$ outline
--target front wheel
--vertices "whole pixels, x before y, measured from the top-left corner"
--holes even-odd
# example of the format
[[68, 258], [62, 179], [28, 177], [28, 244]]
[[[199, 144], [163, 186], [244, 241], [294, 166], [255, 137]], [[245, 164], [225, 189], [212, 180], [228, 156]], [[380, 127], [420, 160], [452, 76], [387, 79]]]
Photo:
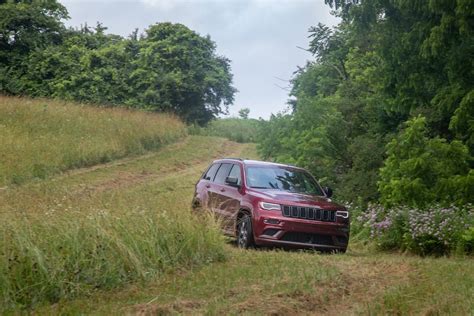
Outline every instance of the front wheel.
[[239, 248], [247, 249], [254, 246], [253, 230], [252, 229], [251, 217], [249, 215], [245, 214], [240, 220], [238, 227], [238, 231], [237, 242]]

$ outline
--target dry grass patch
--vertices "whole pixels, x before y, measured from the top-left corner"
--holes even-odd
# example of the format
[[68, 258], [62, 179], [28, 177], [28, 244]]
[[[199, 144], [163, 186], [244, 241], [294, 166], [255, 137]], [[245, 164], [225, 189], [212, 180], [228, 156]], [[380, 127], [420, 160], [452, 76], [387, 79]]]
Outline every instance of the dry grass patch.
[[45, 178], [51, 175], [68, 170], [107, 162], [130, 155], [138, 155], [158, 148], [165, 144], [175, 141], [186, 134], [186, 129], [183, 123], [172, 115], [148, 113], [117, 108], [101, 108], [72, 103], [42, 99], [36, 100], [2, 96], [0, 102], [0, 186], [22, 183], [33, 178]]

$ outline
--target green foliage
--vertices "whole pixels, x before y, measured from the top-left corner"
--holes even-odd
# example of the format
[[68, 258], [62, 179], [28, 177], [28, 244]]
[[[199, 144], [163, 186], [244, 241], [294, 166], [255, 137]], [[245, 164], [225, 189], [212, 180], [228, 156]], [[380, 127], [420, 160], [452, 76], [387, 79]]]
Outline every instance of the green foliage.
[[[473, 22], [474, 7], [470, 1], [387, 1], [383, 0], [351, 1], [327, 0], [327, 4], [336, 9], [336, 13], [343, 21], [333, 29], [320, 24], [309, 29], [309, 50], [314, 56], [314, 61], [297, 70], [293, 79], [290, 104], [292, 112], [275, 115], [260, 130], [258, 148], [263, 156], [278, 161], [298, 164], [309, 169], [319, 178], [336, 189], [336, 197], [349, 201], [378, 201], [381, 195], [385, 204], [405, 204], [421, 206], [435, 202], [448, 202], [465, 203], [472, 200], [473, 175], [474, 89], [473, 56], [474, 41]], [[424, 119], [423, 127], [411, 141], [402, 140], [408, 133], [402, 129], [406, 122], [421, 115]]]
[[469, 167], [469, 156], [467, 147], [460, 142], [456, 140], [449, 143], [444, 139], [438, 137], [434, 138], [427, 138], [426, 119], [420, 116], [407, 121], [407, 128], [387, 145], [387, 152], [388, 156], [384, 163], [384, 167], [380, 169], [380, 182], [378, 183], [382, 202], [387, 205], [397, 205], [402, 204], [421, 207], [430, 202], [453, 203], [462, 204], [474, 201], [474, 173]]
[[[174, 112], [187, 121], [202, 124], [206, 123], [218, 114], [226, 112], [226, 107], [233, 102], [233, 96], [235, 89], [231, 87], [232, 77], [230, 70], [229, 59], [215, 55], [215, 44], [207, 37], [202, 37], [180, 24], [162, 23], [151, 26], [139, 42], [139, 57], [132, 63], [135, 67], [131, 74], [132, 86], [134, 93], [134, 97], [125, 103], [142, 104], [151, 108]], [[220, 108], [223, 101], [224, 108]]]
[[19, 58], [33, 50], [44, 47], [51, 44], [60, 42], [61, 38], [60, 33], [65, 30], [60, 20], [68, 17], [65, 7], [54, 0], [44, 0], [42, 1], [0, 1], [0, 64], [2, 67], [13, 63]]
[[249, 113], [250, 113], [250, 109], [248, 108], [243, 108], [237, 113], [239, 113], [239, 117], [242, 119], [248, 119]]
[[468, 228], [462, 233], [461, 238], [459, 245], [459, 250], [464, 251], [471, 253], [474, 253], [474, 226]]
[[217, 119], [210, 122], [206, 127], [202, 127], [195, 125], [189, 127], [189, 133], [193, 135], [214, 136], [223, 137], [241, 143], [251, 143], [256, 141], [255, 136], [256, 138], [261, 121], [254, 119], [225, 118], [223, 119]]
[[155, 111], [176, 113], [186, 122], [204, 124], [219, 114], [227, 112], [227, 108], [233, 101], [235, 90], [232, 86], [232, 77], [229, 60], [216, 54], [216, 45], [208, 36], [204, 37], [180, 24], [161, 23], [150, 26], [140, 38], [135, 31], [126, 39], [116, 35], [104, 34], [107, 28], [98, 23], [94, 29], [86, 26], [78, 30], [66, 29], [60, 20], [67, 17], [66, 9], [54, 0], [25, 2], [10, 2], [0, 5], [0, 92], [17, 95], [27, 95], [37, 97], [55, 97], [63, 99], [112, 106], [123, 105]]

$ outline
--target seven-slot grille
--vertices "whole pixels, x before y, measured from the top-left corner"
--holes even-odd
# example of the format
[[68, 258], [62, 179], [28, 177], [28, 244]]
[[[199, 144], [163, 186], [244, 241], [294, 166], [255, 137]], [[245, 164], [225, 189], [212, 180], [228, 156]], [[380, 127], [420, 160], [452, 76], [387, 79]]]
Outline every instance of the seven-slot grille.
[[296, 218], [313, 220], [329, 222], [336, 222], [336, 210], [324, 210], [317, 208], [310, 207], [288, 206], [283, 205], [282, 210], [283, 216], [288, 217]]

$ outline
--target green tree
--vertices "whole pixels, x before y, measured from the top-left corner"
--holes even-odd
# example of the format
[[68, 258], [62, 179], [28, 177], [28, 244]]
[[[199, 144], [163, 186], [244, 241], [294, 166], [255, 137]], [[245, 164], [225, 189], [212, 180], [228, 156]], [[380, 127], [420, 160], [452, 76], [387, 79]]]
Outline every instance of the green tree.
[[32, 52], [43, 49], [49, 45], [56, 44], [60, 44], [62, 40], [62, 35], [65, 29], [60, 19], [68, 19], [67, 10], [55, 0], [46, 0], [42, 1], [0, 1], [0, 90], [5, 93], [14, 94], [22, 92], [23, 87], [22, 82], [11, 79], [18, 78], [29, 71], [22, 62], [26, 56]]
[[474, 171], [469, 168], [470, 157], [466, 146], [457, 140], [450, 142], [438, 137], [429, 138], [425, 118], [419, 116], [410, 120], [406, 124], [406, 129], [402, 132], [387, 145], [387, 152], [388, 156], [380, 173], [381, 180], [378, 185], [381, 193], [381, 201], [388, 206], [404, 204], [412, 206], [423, 207], [434, 202], [438, 202], [446, 204], [457, 203], [462, 204], [474, 201]]
[[[382, 180], [380, 170], [389, 152], [385, 152], [385, 146], [394, 138], [398, 139], [400, 131], [406, 122], [421, 115], [425, 118], [427, 147], [440, 153], [452, 151], [459, 146], [470, 149], [463, 157], [464, 167], [472, 168], [474, 150], [474, 71], [473, 2], [466, 0], [417, 1], [405, 0], [396, 1], [374, 0], [359, 1], [325, 0], [342, 20], [338, 27], [332, 28], [319, 24], [309, 29], [309, 50], [315, 58], [296, 71], [293, 79], [290, 104], [293, 112], [289, 114], [272, 116], [261, 132], [280, 135], [274, 139], [264, 134], [260, 135], [259, 147], [262, 153], [279, 161], [297, 163], [312, 170], [316, 175], [335, 187], [339, 199], [373, 201], [387, 194], [377, 183], [386, 183], [387, 177]], [[458, 187], [457, 192], [463, 192], [456, 200], [465, 201], [465, 190]], [[443, 180], [447, 174], [435, 173], [435, 183], [439, 175]], [[453, 172], [447, 161], [441, 160], [438, 165], [446, 163], [447, 169]], [[427, 196], [421, 200], [438, 201], [432, 196]], [[454, 181], [449, 180], [445, 187], [454, 187]], [[463, 177], [464, 172], [460, 171], [453, 176]], [[399, 153], [390, 152], [391, 160]], [[396, 201], [403, 204], [403, 198]]]
[[238, 113], [239, 113], [239, 117], [242, 119], [248, 119], [250, 111], [250, 109], [248, 108], [244, 108], [240, 109]]
[[134, 70], [131, 74], [131, 85], [134, 91], [134, 97], [127, 101], [130, 105], [138, 104], [154, 110], [174, 112], [188, 122], [204, 124], [219, 114], [227, 112], [228, 105], [232, 103], [236, 90], [232, 86], [232, 77], [229, 60], [215, 54], [215, 43], [208, 37], [202, 37], [182, 24], [160, 23], [150, 27], [139, 41], [139, 58], [133, 62]]

